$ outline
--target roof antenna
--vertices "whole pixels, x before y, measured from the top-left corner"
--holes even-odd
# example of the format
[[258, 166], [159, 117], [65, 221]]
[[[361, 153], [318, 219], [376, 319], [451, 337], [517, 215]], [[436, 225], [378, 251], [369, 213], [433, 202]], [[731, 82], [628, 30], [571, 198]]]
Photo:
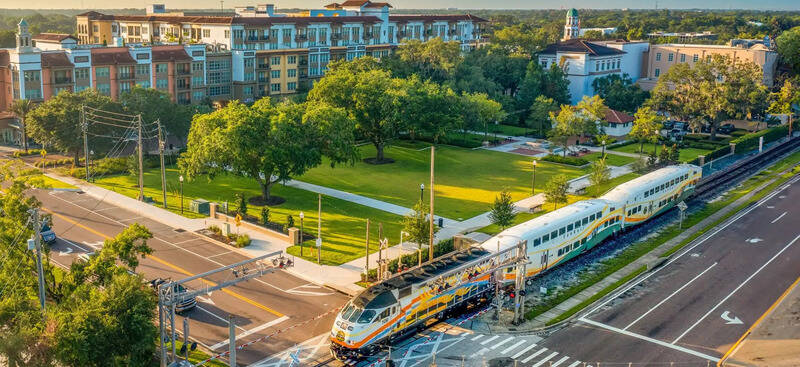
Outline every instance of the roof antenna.
[[220, 0], [220, 10], [223, 11], [224, 11], [224, 0]]

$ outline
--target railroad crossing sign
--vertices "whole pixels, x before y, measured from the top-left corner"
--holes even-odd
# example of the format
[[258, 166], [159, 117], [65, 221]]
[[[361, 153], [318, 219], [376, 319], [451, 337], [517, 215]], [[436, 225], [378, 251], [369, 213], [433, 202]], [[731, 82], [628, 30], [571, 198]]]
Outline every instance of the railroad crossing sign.
[[235, 223], [238, 228], [241, 224], [241, 222], [242, 218], [240, 214], [237, 214], [235, 218]]
[[684, 214], [684, 211], [688, 208], [687, 203], [686, 205], [684, 201], [682, 201], [677, 204], [677, 206], [680, 210], [679, 219], [679, 228], [683, 229], [682, 228], [682, 222]]
[[42, 149], [40, 153], [43, 159], [44, 158], [45, 158], [47, 154], [47, 151], [44, 149]]
[[289, 366], [291, 367], [300, 365], [299, 356], [301, 348], [298, 345], [297, 350], [297, 351], [293, 353], [290, 353], [289, 355], [292, 360]]
[[685, 202], [682, 201], [678, 203], [677, 206], [681, 211], [685, 211], [688, 207], [685, 203]]

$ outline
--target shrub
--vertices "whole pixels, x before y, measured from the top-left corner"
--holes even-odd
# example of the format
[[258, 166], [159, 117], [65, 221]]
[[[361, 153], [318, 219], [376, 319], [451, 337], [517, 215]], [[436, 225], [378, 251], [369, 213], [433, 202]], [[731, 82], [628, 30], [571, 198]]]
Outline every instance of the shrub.
[[26, 156], [30, 156], [39, 155], [41, 154], [41, 149], [29, 149], [27, 153], [24, 152], [26, 151], [16, 151], [12, 154], [14, 158], [18, 158]]
[[235, 196], [237, 204], [237, 210], [236, 212], [243, 217], [247, 217], [247, 202], [246, 195], [242, 193], [237, 193]]
[[212, 225], [208, 227], [208, 230], [219, 236], [223, 235], [222, 234], [222, 232], [221, 228], [215, 225]]
[[238, 248], [242, 248], [247, 246], [250, 245], [251, 241], [250, 237], [246, 234], [238, 235], [235, 241], [235, 246]]
[[269, 223], [270, 213], [269, 207], [265, 206], [261, 209], [260, 221], [261, 220], [261, 225], [266, 225]]
[[607, 145], [606, 149], [612, 149], [621, 147], [633, 144], [638, 142], [632, 140], [628, 140], [626, 141], [618, 142], [613, 144]]
[[570, 165], [577, 166], [581, 166], [585, 165], [589, 163], [586, 159], [578, 157], [565, 156], [550, 154], [540, 159], [542, 160], [557, 163]]
[[294, 220], [292, 215], [287, 215], [287, 227], [289, 228], [294, 227]]
[[[759, 138], [763, 136], [765, 144], [779, 139], [788, 135], [788, 126], [782, 124], [781, 126], [770, 128], [758, 132], [747, 134], [731, 140], [731, 143], [736, 144], [736, 152], [745, 152], [756, 148], [759, 142]], [[795, 121], [794, 125], [796, 130], [800, 123], [796, 122]]]

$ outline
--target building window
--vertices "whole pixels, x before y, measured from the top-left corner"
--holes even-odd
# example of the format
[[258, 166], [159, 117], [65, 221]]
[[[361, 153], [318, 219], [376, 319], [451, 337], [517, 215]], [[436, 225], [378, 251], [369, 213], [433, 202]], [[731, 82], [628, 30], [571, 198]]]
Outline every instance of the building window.
[[297, 62], [297, 56], [288, 56], [287, 59], [287, 64], [296, 64]]
[[118, 68], [118, 77], [121, 78], [129, 78], [133, 76], [132, 73], [132, 68], [129, 66], [121, 66], [119, 67]]
[[287, 72], [287, 77], [296, 77], [297, 75], [297, 69], [288, 69]]
[[255, 59], [253, 58], [247, 58], [249, 59], [244, 59], [244, 67], [247, 68], [253, 68], [255, 64]]
[[136, 65], [136, 75], [139, 76], [149, 76], [150, 72], [150, 65], [148, 64], [139, 64], [141, 65]]
[[686, 59], [686, 55], [685, 54], [681, 54], [680, 57], [680, 62], [684, 63]]
[[270, 77], [273, 79], [279, 79], [281, 74], [281, 71], [279, 70], [272, 70], [270, 74]]
[[107, 67], [99, 67], [95, 69], [96, 75], [96, 77], [108, 77], [109, 75], [109, 68]]
[[96, 88], [98, 92], [104, 95], [110, 95], [110, 84], [106, 83], [98, 83]]
[[192, 99], [196, 101], [202, 100], [204, 97], [204, 92], [202, 91], [193, 91], [192, 95]]
[[296, 89], [297, 83], [295, 82], [291, 82], [287, 83], [287, 88], [289, 91], [293, 91], [297, 89], [297, 87]]
[[131, 83], [124, 82], [126, 83], [120, 83], [120, 92], [130, 92], [131, 88]]
[[156, 82], [156, 88], [159, 89], [167, 89], [168, 87], [168, 80], [166, 79], [157, 79]]
[[77, 93], [87, 89], [90, 87], [88, 86], [76, 86], [75, 88], [75, 92]]
[[148, 80], [146, 81], [138, 81], [137, 80], [136, 85], [143, 88], [150, 88], [151, 86], [150, 81]]
[[280, 92], [281, 88], [281, 87], [280, 83], [274, 83], [270, 85], [270, 90], [273, 92]]
[[28, 99], [41, 99], [41, 90], [39, 89], [26, 89], [25, 92], [25, 98]]
[[192, 65], [192, 71], [202, 71], [203, 69], [203, 63], [201, 62], [193, 62]]
[[669, 53], [668, 56], [668, 62], [672, 62], [674, 59], [674, 55], [673, 53]]
[[98, 25], [95, 24], [94, 26], [93, 24], [93, 29], [92, 27], [93, 32], [98, 32]]
[[156, 64], [155, 70], [156, 68], [156, 73], [166, 73], [168, 68], [166, 63], [158, 63], [160, 64]]
[[246, 86], [244, 87], [243, 88], [243, 94], [246, 95], [252, 95], [253, 86]]
[[205, 38], [209, 38], [211, 37], [210, 33], [210, 29], [203, 29], [202, 32], [202, 36]]
[[693, 62], [697, 62], [699, 60], [699, 56], [698, 54], [694, 54], [693, 57]]
[[654, 71], [654, 75], [655, 77], [659, 77], [660, 73], [660, 69], [658, 68], [657, 67]]
[[218, 86], [210, 87], [209, 90], [209, 96], [214, 96], [225, 95], [230, 94], [230, 86], [226, 85], [227, 86]]
[[27, 82], [35, 81], [39, 81], [40, 79], [40, 72], [38, 71], [25, 71], [24, 74], [24, 80]]
[[656, 53], [656, 61], [661, 61], [661, 53]]
[[270, 58], [270, 64], [273, 65], [280, 65], [280, 57], [278, 56], [274, 56]]
[[230, 30], [225, 30], [224, 33], [224, 38], [226, 39], [230, 39]]
[[204, 82], [204, 78], [201, 76], [196, 76], [192, 77], [192, 85], [193, 87], [202, 86]]

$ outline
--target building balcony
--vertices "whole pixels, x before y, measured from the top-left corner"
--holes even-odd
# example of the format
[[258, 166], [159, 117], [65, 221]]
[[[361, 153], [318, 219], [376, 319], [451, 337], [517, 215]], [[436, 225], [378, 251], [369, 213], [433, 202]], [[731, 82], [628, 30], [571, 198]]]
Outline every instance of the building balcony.
[[270, 65], [268, 64], [257, 64], [257, 69], [269, 69], [270, 67]]
[[70, 78], [54, 78], [54, 84], [72, 84], [73, 82], [74, 81]]
[[179, 69], [177, 70], [176, 71], [177, 75], [187, 75], [191, 74], [191, 70], [189, 69]]
[[117, 74], [117, 79], [121, 80], [125, 80], [134, 79], [134, 74], [130, 73], [131, 74], [124, 74], [121, 73]]

